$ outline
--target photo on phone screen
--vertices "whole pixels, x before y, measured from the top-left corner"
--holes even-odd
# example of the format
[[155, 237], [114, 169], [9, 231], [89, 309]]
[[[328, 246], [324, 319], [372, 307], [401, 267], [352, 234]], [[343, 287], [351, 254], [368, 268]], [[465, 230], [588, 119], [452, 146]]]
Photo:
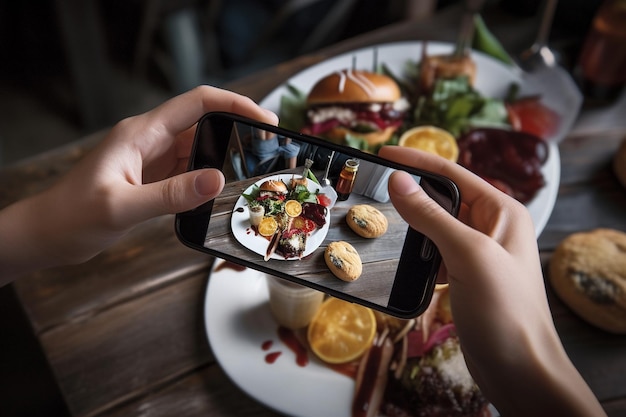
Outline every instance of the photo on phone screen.
[[[430, 241], [410, 227], [396, 211], [389, 198], [387, 187], [389, 177], [398, 167], [374, 156], [243, 119], [218, 114], [201, 120], [198, 129], [192, 165], [192, 169], [211, 166], [221, 169], [226, 179], [224, 190], [209, 204], [179, 218], [182, 222], [189, 221], [195, 229], [193, 244], [202, 246], [206, 251], [243, 264], [397, 316], [414, 316], [426, 308], [430, 299], [440, 261], [438, 252]], [[333, 242], [348, 245], [358, 253], [362, 271], [358, 277], [344, 276], [340, 279], [329, 267], [325, 255], [326, 247]], [[458, 207], [458, 194], [454, 185], [444, 180], [410, 172], [418, 183], [445, 208], [454, 214]], [[179, 225], [179, 234], [185, 241], [185, 232], [190, 226]], [[331, 260], [340, 266], [342, 262], [351, 263], [351, 257]], [[359, 216], [347, 216], [360, 206]]]

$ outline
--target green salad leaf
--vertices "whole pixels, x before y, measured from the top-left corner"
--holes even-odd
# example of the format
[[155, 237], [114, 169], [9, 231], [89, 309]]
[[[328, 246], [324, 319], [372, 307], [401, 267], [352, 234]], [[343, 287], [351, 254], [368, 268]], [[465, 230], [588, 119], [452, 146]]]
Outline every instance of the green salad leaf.
[[288, 93], [281, 96], [280, 108], [278, 116], [280, 120], [279, 125], [284, 128], [292, 130], [299, 131], [306, 122], [306, 102], [307, 94], [301, 90], [290, 84], [287, 84]]
[[436, 80], [432, 94], [418, 98], [413, 115], [415, 125], [433, 125], [446, 130], [456, 137], [472, 128], [479, 127], [505, 127], [509, 126], [506, 108], [502, 100], [484, 97], [471, 86], [467, 77], [463, 77]]

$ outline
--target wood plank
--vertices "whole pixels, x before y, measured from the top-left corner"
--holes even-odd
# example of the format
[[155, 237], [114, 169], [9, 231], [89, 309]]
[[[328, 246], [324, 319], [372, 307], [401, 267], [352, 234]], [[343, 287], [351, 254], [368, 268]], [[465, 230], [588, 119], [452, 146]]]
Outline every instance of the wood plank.
[[560, 144], [561, 166], [561, 185], [551, 217], [539, 239], [539, 245], [541, 250], [552, 250], [569, 234], [601, 227], [609, 227], [626, 232], [626, 189], [619, 184], [612, 170], [612, 158], [624, 135], [625, 131], [614, 131], [604, 134], [571, 136]]
[[101, 310], [134, 297], [138, 297], [194, 271], [206, 269], [214, 258], [188, 248], [179, 242], [174, 232], [174, 216], [166, 215], [148, 221], [138, 226], [115, 245], [83, 264], [39, 271], [18, 280], [14, 283], [16, 290], [33, 325], [35, 332], [39, 333], [67, 322], [85, 319]]
[[153, 417], [202, 417], [206, 416], [223, 417], [239, 416], [244, 417], [250, 416], [259, 417], [276, 417], [281, 415], [265, 407], [242, 391], [232, 382], [218, 365], [211, 365], [198, 370], [173, 383], [153, 392], [135, 401], [99, 415], [101, 417], [115, 417], [145, 415]]
[[88, 416], [137, 397], [146, 395], [149, 391], [196, 369], [214, 361], [204, 330], [203, 309], [208, 270], [202, 270], [188, 277], [144, 295], [118, 304], [102, 311], [94, 311], [88, 319], [68, 322], [41, 334], [40, 340], [70, 410], [74, 416]]

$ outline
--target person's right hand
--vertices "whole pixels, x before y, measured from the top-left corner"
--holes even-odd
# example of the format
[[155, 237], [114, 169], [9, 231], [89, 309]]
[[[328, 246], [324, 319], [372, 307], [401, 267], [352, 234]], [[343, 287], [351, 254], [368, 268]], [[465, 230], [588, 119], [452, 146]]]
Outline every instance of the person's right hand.
[[566, 355], [554, 326], [547, 300], [533, 222], [526, 207], [460, 166], [433, 155], [406, 148], [384, 146], [379, 153], [381, 157], [448, 177], [460, 188], [462, 203], [458, 220], [448, 213], [426, 194], [407, 172], [396, 171], [389, 179], [389, 193], [392, 202], [404, 219], [415, 229], [429, 237], [439, 249], [443, 260], [442, 271], [449, 283], [452, 313], [468, 368], [486, 396], [503, 415], [556, 415], [581, 416], [604, 415], [602, 408]]

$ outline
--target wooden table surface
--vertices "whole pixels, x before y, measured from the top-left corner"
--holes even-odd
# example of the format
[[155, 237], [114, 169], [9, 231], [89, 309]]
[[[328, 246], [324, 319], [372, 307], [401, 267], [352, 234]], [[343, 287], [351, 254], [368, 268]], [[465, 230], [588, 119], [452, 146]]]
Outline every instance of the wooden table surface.
[[[206, 338], [203, 320], [203, 302], [212, 258], [182, 246], [173, 233], [173, 216], [164, 216], [141, 225], [114, 246], [85, 264], [42, 271], [20, 278], [13, 285], [44, 352], [69, 409], [74, 416], [120, 416], [125, 415], [176, 416], [272, 416], [277, 414], [249, 397], [230, 381], [216, 362]], [[584, 110], [571, 134], [560, 144], [561, 182], [554, 212], [539, 239], [542, 260], [546, 266], [557, 244], [570, 233], [607, 226], [626, 232], [626, 190], [619, 185], [610, 167], [611, 158], [626, 132], [623, 116], [626, 112], [625, 95], [610, 108]], [[608, 334], [584, 323], [557, 299], [548, 284], [547, 290], [557, 328], [573, 361], [611, 416], [626, 415], [626, 337]], [[229, 88], [259, 100], [284, 80], [301, 69], [335, 54], [365, 45], [399, 40], [418, 39], [454, 40], [458, 12], [448, 12], [421, 23], [409, 22], [395, 25], [342, 43], [231, 84]], [[101, 135], [97, 134], [82, 141], [3, 169], [0, 173], [0, 207], [48, 186], [73, 165]], [[508, 46], [527, 41], [529, 30], [523, 23], [504, 19], [499, 23], [510, 30], [498, 33]]]

